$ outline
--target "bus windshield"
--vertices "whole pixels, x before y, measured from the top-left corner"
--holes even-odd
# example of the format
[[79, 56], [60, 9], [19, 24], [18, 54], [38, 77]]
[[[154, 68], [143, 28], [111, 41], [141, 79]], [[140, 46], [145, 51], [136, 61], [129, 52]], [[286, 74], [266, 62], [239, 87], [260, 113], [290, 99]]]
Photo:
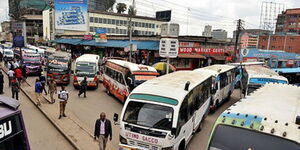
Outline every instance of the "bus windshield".
[[75, 72], [78, 76], [83, 75], [95, 75], [96, 73], [96, 64], [94, 63], [78, 63], [76, 64], [76, 68]]
[[154, 104], [146, 103], [132, 101], [128, 103], [128, 104], [125, 112], [123, 121], [131, 124], [134, 124], [151, 128], [161, 129], [166, 130], [170, 130], [172, 127], [173, 109], [170, 107], [159, 105]]
[[300, 145], [294, 142], [275, 136], [256, 131], [243, 128], [236, 127], [224, 125], [218, 125], [215, 130], [211, 141], [209, 146], [209, 150], [281, 150], [285, 149], [290, 150], [298, 150], [300, 149]]

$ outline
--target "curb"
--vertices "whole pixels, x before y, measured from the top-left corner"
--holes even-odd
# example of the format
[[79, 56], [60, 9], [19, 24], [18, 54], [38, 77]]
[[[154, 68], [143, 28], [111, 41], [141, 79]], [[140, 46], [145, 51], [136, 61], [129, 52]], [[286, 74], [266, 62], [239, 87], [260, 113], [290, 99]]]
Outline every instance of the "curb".
[[[48, 120], [67, 140], [76, 150], [83, 150], [67, 135], [66, 135], [64, 131], [62, 131], [64, 130], [60, 128], [59, 125], [56, 124], [55, 121], [50, 118], [41, 108], [37, 106], [35, 102], [32, 98], [23, 88], [23, 87], [20, 88], [21, 90], [26, 96], [36, 107], [37, 109], [38, 107], [38, 111], [39, 109], [41, 113], [42, 111], [42, 113]], [[1, 69], [5, 72], [6, 76], [7, 74], [6, 69], [5, 71], [2, 67]], [[31, 85], [26, 82], [29, 86]]]

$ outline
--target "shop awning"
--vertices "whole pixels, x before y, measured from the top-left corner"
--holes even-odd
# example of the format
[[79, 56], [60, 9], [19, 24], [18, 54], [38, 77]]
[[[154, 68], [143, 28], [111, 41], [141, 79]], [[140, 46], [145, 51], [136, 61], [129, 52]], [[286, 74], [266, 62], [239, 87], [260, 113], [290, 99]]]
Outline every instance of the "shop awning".
[[[123, 48], [127, 47], [129, 45], [129, 41], [127, 40], [107, 40], [107, 42], [103, 43], [98, 43], [94, 40], [85, 40], [81, 42], [80, 45], [92, 46], [105, 47]], [[133, 44], [137, 45], [137, 49], [140, 50], [151, 50], [158, 51], [159, 49], [159, 41], [132, 41]]]
[[201, 58], [205, 59], [206, 57], [202, 55], [196, 54], [180, 54], [179, 53], [178, 58], [192, 58], [203, 59]]
[[65, 44], [78, 45], [84, 40], [81, 39], [57, 39], [52, 42], [56, 43]]

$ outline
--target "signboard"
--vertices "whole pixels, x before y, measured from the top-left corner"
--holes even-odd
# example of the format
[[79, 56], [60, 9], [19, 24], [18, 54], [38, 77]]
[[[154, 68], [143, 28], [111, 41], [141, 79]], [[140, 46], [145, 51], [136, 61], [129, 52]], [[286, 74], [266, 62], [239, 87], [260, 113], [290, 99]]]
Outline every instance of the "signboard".
[[203, 48], [189, 47], [191, 48], [187, 47], [180, 47], [179, 50], [179, 54], [185, 54], [189, 53], [200, 54], [204, 54], [217, 55], [215, 54], [220, 55], [224, 55], [226, 51], [226, 49], [224, 48]]
[[160, 41], [159, 53], [160, 57], [175, 58], [178, 56], [178, 52], [179, 44], [178, 39], [162, 38]]
[[164, 37], [178, 37], [179, 35], [179, 31], [180, 27], [179, 29], [179, 24], [173, 23], [165, 23], [167, 24], [162, 24], [161, 27], [161, 36]]
[[84, 40], [92, 40], [93, 38], [93, 36], [91, 35], [84, 35]]
[[24, 47], [25, 45], [24, 37], [22, 36], [15, 36], [13, 39], [13, 47]]
[[104, 29], [98, 28], [100, 29], [96, 29], [96, 34], [94, 35], [95, 39], [96, 42], [99, 43], [106, 43], [107, 41], [107, 31], [108, 30]]
[[88, 21], [88, 5], [87, 0], [55, 0], [55, 29], [66, 30], [85, 31], [87, 31]]
[[12, 24], [12, 28], [13, 32], [17, 33], [20, 32], [21, 32], [22, 36], [23, 36], [24, 44], [26, 44], [26, 26], [25, 22], [13, 22]]
[[164, 11], [157, 11], [156, 14], [156, 19], [169, 22], [170, 20], [171, 22], [171, 10], [168, 10]]
[[201, 46], [200, 42], [180, 42], [179, 45], [179, 47], [201, 47]]

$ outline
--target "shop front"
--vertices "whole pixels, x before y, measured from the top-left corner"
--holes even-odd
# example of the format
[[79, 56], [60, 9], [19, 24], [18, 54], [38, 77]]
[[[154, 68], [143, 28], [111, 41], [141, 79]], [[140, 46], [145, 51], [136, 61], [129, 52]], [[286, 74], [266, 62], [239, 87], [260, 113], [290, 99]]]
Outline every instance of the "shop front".
[[240, 52], [240, 57], [241, 61], [246, 62], [265, 62], [269, 67], [274, 68], [291, 68], [300, 67], [300, 55], [295, 53], [289, 53], [282, 51], [270, 50], [250, 49], [242, 49]]
[[213, 47], [203, 46], [198, 42], [180, 42], [178, 57], [174, 59], [171, 59], [171, 64], [176, 67], [177, 70], [191, 70], [215, 64], [223, 64], [227, 61], [226, 60], [229, 55], [227, 53], [227, 49], [224, 47]]

